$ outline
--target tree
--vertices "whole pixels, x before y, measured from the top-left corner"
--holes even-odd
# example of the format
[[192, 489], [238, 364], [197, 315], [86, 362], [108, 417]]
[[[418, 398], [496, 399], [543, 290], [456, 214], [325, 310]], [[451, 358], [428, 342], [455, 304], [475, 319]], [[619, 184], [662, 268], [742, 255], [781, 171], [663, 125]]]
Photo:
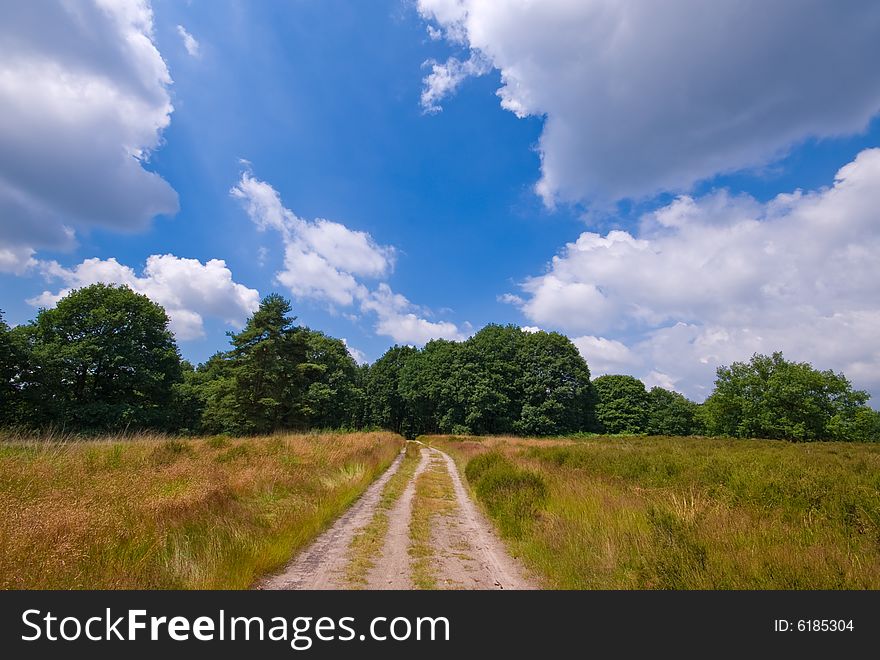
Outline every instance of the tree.
[[522, 375], [519, 359], [521, 345], [527, 335], [519, 327], [511, 325], [504, 326], [491, 324], [485, 327], [460, 345], [457, 362], [449, 379], [458, 384], [457, 389], [461, 394], [464, 418], [460, 422], [461, 428], [478, 435], [508, 433], [512, 431], [520, 416], [523, 403], [522, 389], [525, 384], [517, 379]]
[[599, 431], [606, 433], [614, 433], [636, 434], [645, 432], [648, 424], [649, 407], [648, 396], [643, 382], [631, 376], [623, 375], [604, 375], [593, 381], [597, 396], [596, 415]]
[[22, 422], [32, 426], [54, 424], [89, 431], [117, 429], [124, 427], [165, 427], [174, 384], [181, 379], [180, 357], [172, 334], [168, 329], [168, 317], [160, 306], [125, 286], [95, 284], [72, 292], [60, 300], [54, 309], [42, 309], [31, 324], [16, 329], [19, 340], [29, 351], [29, 366], [21, 378], [27, 411]]
[[[535, 435], [559, 434], [581, 430], [592, 421], [594, 398], [587, 365], [569, 339], [556, 333], [527, 333], [515, 326], [489, 325], [464, 342], [437, 340], [428, 343], [423, 350], [410, 353], [400, 368], [397, 389], [408, 429], [413, 433], [445, 432], [450, 433], [498, 434], [514, 432]], [[372, 369], [386, 369], [383, 357]]]
[[5, 425], [15, 422], [18, 403], [18, 390], [16, 380], [21, 368], [22, 353], [0, 310], [0, 424]]
[[410, 414], [399, 388], [401, 372], [408, 360], [412, 359], [418, 352], [414, 347], [394, 345], [370, 367], [366, 388], [366, 397], [368, 402], [371, 424], [394, 432], [414, 437], [416, 431]]
[[860, 410], [864, 408], [869, 396], [866, 392], [853, 389], [843, 374], [816, 370], [810, 364], [786, 361], [779, 351], [770, 356], [755, 354], [748, 363], [736, 362], [718, 369], [713, 393], [704, 404], [704, 415], [709, 432], [713, 434], [747, 437], [778, 438], [805, 441], [834, 438], [847, 434]]
[[456, 342], [441, 339], [428, 342], [424, 348], [410, 356], [402, 366], [399, 376], [398, 391], [407, 410], [413, 434], [420, 434], [441, 432], [448, 433], [471, 432], [464, 425], [465, 415], [466, 385], [461, 366], [462, 345]]
[[204, 429], [202, 420], [205, 407], [203, 380], [192, 364], [187, 361], [181, 361], [182, 380], [173, 385], [172, 397], [167, 426], [169, 431], [192, 435], [198, 434]]
[[228, 433], [237, 434], [246, 432], [247, 423], [238, 407], [236, 396], [236, 385], [232, 370], [231, 354], [224, 352], [217, 352], [195, 370], [192, 379], [194, 393], [203, 404], [199, 424], [202, 431], [210, 433]]
[[516, 378], [517, 396], [522, 402], [518, 418], [513, 427], [517, 432], [530, 435], [554, 435], [582, 431], [593, 425], [596, 392], [590, 381], [589, 368], [577, 349], [568, 338], [558, 333], [537, 332], [531, 333], [520, 331], [516, 362], [517, 374]]
[[653, 387], [648, 393], [648, 415], [645, 430], [649, 435], [669, 435], [682, 436], [694, 434], [699, 425], [696, 416], [698, 406], [679, 393], [673, 392], [660, 387]]
[[217, 358], [213, 367], [218, 378], [207, 384], [205, 417], [208, 428], [235, 433], [266, 433], [280, 429], [303, 428], [307, 423], [307, 412], [304, 408], [303, 396], [310, 376], [316, 369], [306, 361], [308, 348], [305, 329], [295, 326], [289, 301], [276, 293], [264, 298], [241, 332], [229, 334], [233, 348], [228, 354]]
[[306, 363], [312, 366], [303, 398], [303, 410], [308, 426], [315, 428], [333, 428], [350, 427], [355, 426], [359, 399], [363, 394], [358, 384], [358, 367], [343, 341], [329, 337], [321, 332], [304, 329], [306, 348]]

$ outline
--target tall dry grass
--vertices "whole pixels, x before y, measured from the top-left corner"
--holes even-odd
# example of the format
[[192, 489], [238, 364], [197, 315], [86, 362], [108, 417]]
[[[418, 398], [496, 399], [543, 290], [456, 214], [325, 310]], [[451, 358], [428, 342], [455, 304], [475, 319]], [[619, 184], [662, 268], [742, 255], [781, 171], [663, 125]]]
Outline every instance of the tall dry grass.
[[333, 520], [388, 466], [402, 446], [403, 438], [389, 433], [282, 435], [244, 439], [217, 437], [183, 440], [154, 435], [84, 442], [29, 442], [20, 437], [0, 444], [0, 587], [7, 589], [248, 588], [260, 575], [281, 565]]
[[[491, 501], [486, 508], [502, 529], [513, 552], [546, 577], [548, 587], [573, 589], [880, 589], [880, 446], [846, 443], [796, 444], [778, 441], [643, 437], [637, 438], [595, 438], [577, 441], [500, 438], [459, 441], [435, 437], [432, 442], [453, 453], [461, 466], [487, 451], [502, 455], [517, 470], [540, 476], [547, 488], [547, 496], [525, 523], [512, 528], [505, 518], [510, 507]], [[517, 502], [524, 494], [502, 491], [494, 497]]]

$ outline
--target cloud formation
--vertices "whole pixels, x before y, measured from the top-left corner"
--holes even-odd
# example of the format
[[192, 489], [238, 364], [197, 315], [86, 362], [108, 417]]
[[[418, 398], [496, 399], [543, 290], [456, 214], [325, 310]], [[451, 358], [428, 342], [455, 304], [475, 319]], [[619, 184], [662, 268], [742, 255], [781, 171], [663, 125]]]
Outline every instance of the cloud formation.
[[487, 74], [492, 70], [492, 64], [478, 52], [471, 52], [467, 60], [460, 60], [455, 57], [449, 57], [444, 64], [433, 60], [427, 60], [422, 66], [430, 67], [431, 71], [424, 79], [420, 101], [423, 111], [427, 114], [435, 114], [442, 111], [441, 100], [454, 94], [463, 81], [470, 77], [475, 77]]
[[76, 230], [97, 226], [126, 231], [141, 229], [157, 214], [174, 214], [178, 208], [177, 194], [163, 178], [145, 168], [151, 152], [160, 145], [162, 131], [169, 125], [172, 108], [168, 92], [171, 76], [153, 41], [152, 11], [147, 0], [84, 0], [80, 2], [22, 2], [5, 5], [0, 26], [0, 175], [0, 270], [19, 274], [33, 266], [33, 252], [40, 249], [71, 250], [76, 244]]
[[104, 260], [96, 258], [88, 259], [71, 268], [64, 268], [56, 262], [40, 262], [40, 268], [47, 280], [60, 280], [65, 287], [54, 293], [47, 291], [27, 302], [37, 307], [52, 307], [73, 289], [96, 283], [126, 285], [164, 307], [169, 316], [171, 329], [180, 341], [196, 339], [204, 336], [203, 317], [217, 318], [234, 327], [241, 327], [248, 316], [259, 307], [259, 295], [257, 291], [233, 281], [232, 274], [223, 260], [213, 259], [203, 264], [195, 259], [188, 259], [167, 254], [150, 256], [140, 277], [131, 267], [121, 264], [114, 258]]
[[283, 205], [280, 195], [270, 183], [256, 179], [247, 169], [229, 193], [241, 202], [252, 221], [261, 230], [274, 230], [280, 234], [284, 248], [284, 269], [275, 274], [276, 281], [287, 288], [296, 298], [313, 300], [341, 307], [355, 307], [364, 313], [374, 313], [377, 319], [374, 331], [399, 343], [422, 344], [433, 338], [460, 339], [464, 332], [451, 322], [435, 322], [423, 317], [429, 312], [420, 308], [382, 282], [372, 288], [362, 280], [383, 280], [393, 269], [396, 253], [393, 247], [380, 245], [366, 232], [351, 229], [340, 223], [324, 219], [308, 220], [301, 218]]
[[586, 231], [553, 258], [545, 273], [525, 280], [522, 297], [509, 297], [533, 323], [569, 332], [584, 355], [601, 370], [639, 371], [696, 397], [707, 394], [716, 366], [747, 358], [754, 352], [784, 351], [788, 357], [810, 361], [820, 367], [841, 369], [859, 384], [880, 393], [880, 345], [876, 340], [880, 322], [880, 222], [880, 149], [867, 149], [838, 171], [832, 186], [815, 191], [781, 194], [767, 203], [721, 191], [698, 198], [683, 196], [643, 217], [637, 234], [614, 230], [604, 235]]
[[182, 40], [184, 47], [189, 55], [195, 58], [200, 58], [200, 43], [187, 31], [185, 27], [181, 25], [177, 25], [177, 31]]
[[[537, 190], [549, 205], [558, 200], [604, 203], [623, 198], [644, 198], [660, 191], [686, 192], [694, 183], [717, 174], [763, 166], [803, 139], [858, 133], [880, 109], [880, 4], [869, 0], [841, 3], [830, 0], [782, 0], [770, 3], [738, 0], [646, 2], [642, 0], [503, 0], [417, 0], [420, 14], [453, 45], [499, 69], [503, 85], [498, 91], [502, 107], [518, 115], [546, 118], [539, 146], [543, 167]], [[425, 80], [422, 106], [433, 110], [471, 72], [454, 57], [445, 65], [435, 65]]]

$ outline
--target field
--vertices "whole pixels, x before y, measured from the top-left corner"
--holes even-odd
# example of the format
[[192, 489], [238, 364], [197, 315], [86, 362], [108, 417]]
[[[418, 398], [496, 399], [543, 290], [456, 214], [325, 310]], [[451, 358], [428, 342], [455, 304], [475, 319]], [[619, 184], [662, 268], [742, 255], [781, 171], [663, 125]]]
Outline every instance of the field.
[[219, 436], [189, 440], [158, 437], [60, 443], [6, 442], [0, 445], [0, 588], [57, 589], [98, 588], [164, 589], [169, 588], [249, 588], [258, 576], [281, 565], [332, 521], [390, 464], [403, 445], [402, 437], [388, 433], [290, 435], [237, 439]]
[[433, 437], [422, 439], [452, 454], [467, 476], [468, 485], [501, 532], [511, 551], [544, 579], [546, 587], [568, 589], [880, 589], [880, 446], [850, 443], [791, 443], [780, 441], [647, 437], [557, 440]]

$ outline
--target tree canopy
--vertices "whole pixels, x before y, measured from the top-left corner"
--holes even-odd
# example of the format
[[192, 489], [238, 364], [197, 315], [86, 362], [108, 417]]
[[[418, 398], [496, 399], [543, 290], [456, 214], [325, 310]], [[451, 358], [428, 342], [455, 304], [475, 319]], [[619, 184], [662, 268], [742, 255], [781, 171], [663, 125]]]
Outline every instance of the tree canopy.
[[843, 374], [817, 370], [807, 363], [789, 362], [778, 352], [769, 356], [755, 354], [748, 363], [738, 362], [718, 368], [714, 391], [704, 404], [704, 417], [709, 433], [743, 437], [782, 438], [805, 441], [844, 437], [856, 426], [866, 422], [858, 422], [856, 418], [871, 419], [865, 407], [869, 397], [865, 391], [855, 390]]
[[[368, 399], [388, 402], [381, 405], [387, 407], [393, 401], [401, 414], [401, 428], [410, 433], [503, 434], [510, 433], [541, 435], [569, 433], [583, 430], [592, 422], [593, 396], [587, 365], [569, 339], [557, 333], [528, 333], [515, 326], [488, 325], [463, 343], [440, 340], [429, 342], [423, 350], [394, 348], [371, 367], [368, 378]], [[392, 360], [396, 366], [397, 382], [396, 389], [388, 376], [387, 360]], [[394, 392], [392, 396], [381, 396], [382, 391]]]
[[649, 399], [643, 382], [631, 376], [623, 375], [606, 375], [595, 379], [594, 384], [597, 394], [596, 415], [599, 431], [606, 433], [638, 434], [646, 431], [649, 418]]
[[58, 302], [54, 309], [41, 309], [32, 323], [13, 329], [13, 340], [27, 356], [18, 376], [22, 397], [28, 404], [20, 421], [33, 426], [47, 425], [98, 430], [123, 427], [148, 427], [160, 425], [172, 398], [173, 385], [181, 379], [180, 357], [164, 309], [144, 296], [123, 287], [95, 284], [72, 292]]
[[37, 429], [51, 426], [84, 433], [147, 428], [186, 434], [210, 433], [251, 434], [314, 428], [384, 428], [409, 436], [434, 433], [473, 434], [565, 435], [580, 432], [665, 435], [721, 435], [801, 440], [880, 441], [880, 413], [867, 406], [868, 393], [854, 389], [844, 375], [785, 360], [780, 352], [718, 368], [714, 392], [700, 405], [678, 393], [654, 386], [649, 392], [641, 380], [629, 375], [605, 375], [592, 380], [588, 365], [568, 337], [553, 332], [527, 332], [516, 326], [490, 324], [464, 341], [432, 340], [422, 348], [395, 345], [371, 365], [357, 365], [344, 342], [296, 323], [290, 302], [278, 294], [267, 295], [239, 332], [229, 332], [230, 346], [196, 367], [181, 359], [164, 309], [124, 286], [97, 284], [70, 292], [52, 309], [41, 309], [31, 323], [10, 329], [0, 313], [0, 425]]

